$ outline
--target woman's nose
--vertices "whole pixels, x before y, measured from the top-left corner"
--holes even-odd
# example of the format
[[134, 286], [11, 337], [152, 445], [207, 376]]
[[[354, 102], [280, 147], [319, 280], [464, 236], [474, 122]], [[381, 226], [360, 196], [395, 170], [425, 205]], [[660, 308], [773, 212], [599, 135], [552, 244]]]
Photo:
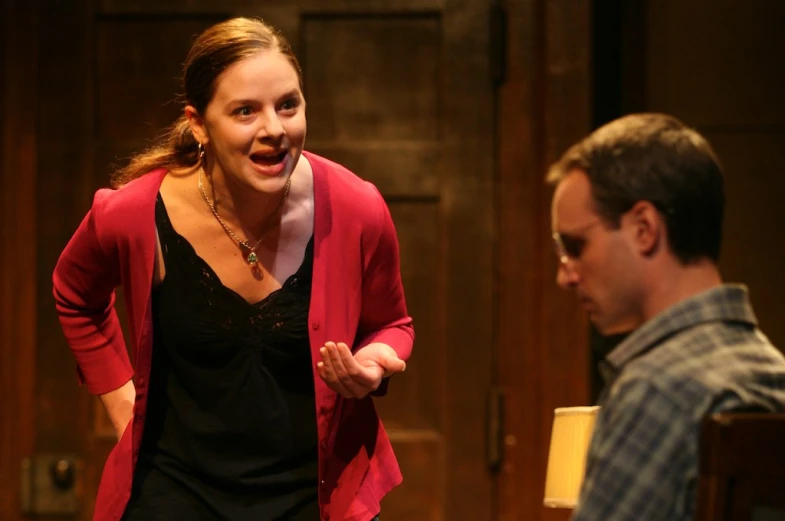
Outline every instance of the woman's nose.
[[280, 139], [285, 134], [285, 130], [279, 118], [277, 112], [273, 114], [268, 115], [264, 119], [259, 133], [260, 137], [270, 138], [276, 140]]

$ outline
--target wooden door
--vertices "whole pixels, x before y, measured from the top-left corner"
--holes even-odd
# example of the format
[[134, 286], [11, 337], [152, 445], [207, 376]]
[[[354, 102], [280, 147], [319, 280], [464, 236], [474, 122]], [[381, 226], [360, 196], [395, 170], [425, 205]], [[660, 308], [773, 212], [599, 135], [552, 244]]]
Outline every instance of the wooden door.
[[[72, 360], [59, 329], [51, 296], [51, 272], [60, 252], [88, 208], [94, 190], [107, 184], [112, 164], [119, 164], [177, 116], [178, 106], [170, 101], [177, 90], [176, 77], [192, 37], [208, 25], [232, 15], [260, 15], [286, 32], [303, 64], [310, 133], [305, 147], [337, 161], [377, 184], [388, 202], [398, 230], [407, 300], [417, 333], [415, 352], [406, 374], [395, 378], [387, 397], [376, 400], [403, 470], [404, 483], [381, 504], [387, 520], [493, 520], [493, 477], [486, 467], [486, 398], [491, 385], [494, 343], [493, 308], [495, 223], [493, 201], [494, 171], [494, 101], [488, 61], [488, 9], [484, 0], [331, 0], [291, 1], [203, 0], [157, 1], [107, 0], [53, 3], [36, 14], [38, 86], [37, 133], [35, 217], [37, 221], [34, 325], [37, 333], [34, 370], [34, 440], [25, 451], [77, 454], [84, 459], [82, 510], [72, 519], [89, 520], [103, 462], [113, 443], [113, 431], [97, 400], [76, 386]], [[20, 518], [7, 506], [2, 519]]]

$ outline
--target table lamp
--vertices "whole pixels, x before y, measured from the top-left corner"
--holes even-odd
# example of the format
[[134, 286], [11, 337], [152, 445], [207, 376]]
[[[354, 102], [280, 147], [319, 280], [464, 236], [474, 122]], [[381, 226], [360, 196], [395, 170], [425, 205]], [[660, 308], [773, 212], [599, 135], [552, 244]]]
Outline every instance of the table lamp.
[[568, 407], [555, 409], [548, 461], [544, 502], [545, 507], [560, 508], [575, 508], [585, 472], [585, 465], [587, 452], [599, 406], [590, 407]]

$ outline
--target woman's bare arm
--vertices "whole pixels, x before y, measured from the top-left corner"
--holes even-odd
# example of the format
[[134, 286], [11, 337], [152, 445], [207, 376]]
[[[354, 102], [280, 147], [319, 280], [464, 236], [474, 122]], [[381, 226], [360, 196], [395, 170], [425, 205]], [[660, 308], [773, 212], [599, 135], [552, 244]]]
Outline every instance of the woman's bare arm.
[[132, 419], [136, 393], [133, 380], [130, 380], [119, 388], [99, 396], [99, 398], [104, 406], [111, 420], [117, 435], [118, 442]]

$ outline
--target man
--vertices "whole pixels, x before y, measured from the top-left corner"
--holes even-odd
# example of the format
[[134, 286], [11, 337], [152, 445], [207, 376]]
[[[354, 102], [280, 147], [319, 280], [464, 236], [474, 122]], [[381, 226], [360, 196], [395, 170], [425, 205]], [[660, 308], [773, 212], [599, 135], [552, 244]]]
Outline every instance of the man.
[[708, 413], [745, 409], [785, 411], [785, 359], [758, 329], [745, 286], [723, 284], [718, 268], [724, 201], [723, 175], [719, 163], [706, 139], [671, 116], [657, 114], [630, 115], [607, 124], [567, 151], [550, 170], [547, 180], [556, 186], [552, 204], [552, 229], [559, 259], [558, 285], [575, 292], [593, 323], [602, 334], [633, 332], [608, 355], [601, 368], [607, 381], [587, 461], [587, 473], [573, 520], [693, 520], [695, 510], [698, 463], [699, 423]]

